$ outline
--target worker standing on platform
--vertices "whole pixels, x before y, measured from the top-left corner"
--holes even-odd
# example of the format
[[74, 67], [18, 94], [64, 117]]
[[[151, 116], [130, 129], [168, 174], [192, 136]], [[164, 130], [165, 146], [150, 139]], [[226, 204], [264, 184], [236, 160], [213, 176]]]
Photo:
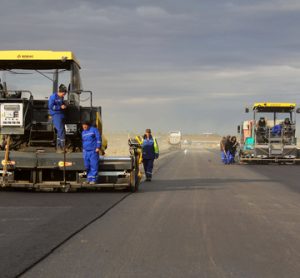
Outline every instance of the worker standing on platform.
[[159, 150], [156, 138], [152, 136], [151, 131], [151, 129], [146, 129], [145, 134], [143, 137], [142, 150], [142, 152], [143, 164], [146, 177], [146, 181], [151, 181], [152, 177], [152, 173], [155, 159], [158, 159], [159, 155]]
[[52, 94], [49, 99], [48, 103], [48, 107], [51, 115], [54, 126], [57, 132], [57, 143], [56, 141], [57, 152], [62, 152], [64, 151], [65, 143], [65, 131], [64, 124], [65, 114], [64, 112], [67, 107], [66, 106], [64, 102], [64, 97], [67, 91], [66, 85], [62, 84], [59, 87], [59, 88], [58, 92]]
[[99, 154], [101, 146], [101, 136], [98, 129], [92, 126], [91, 126], [90, 122], [86, 121], [82, 124], [83, 133], [82, 131], [82, 139], [83, 153], [84, 163], [87, 173], [87, 182], [90, 184], [96, 184], [98, 176], [99, 160]]

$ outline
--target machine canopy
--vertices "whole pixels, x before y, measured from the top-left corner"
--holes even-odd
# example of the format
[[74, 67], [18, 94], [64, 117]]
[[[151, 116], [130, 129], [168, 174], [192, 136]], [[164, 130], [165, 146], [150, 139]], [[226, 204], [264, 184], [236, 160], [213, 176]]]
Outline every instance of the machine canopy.
[[72, 64], [76, 64], [80, 68], [79, 62], [76, 59], [75, 55], [70, 51], [50, 51], [30, 50], [12, 50], [8, 51], [0, 51], [0, 70], [11, 70], [15, 69], [30, 70], [41, 70], [60, 69], [71, 70]]
[[280, 113], [288, 113], [294, 111], [295, 107], [296, 109], [296, 104], [294, 103], [255, 103], [253, 107], [253, 110], [261, 113], [275, 113], [273, 112]]

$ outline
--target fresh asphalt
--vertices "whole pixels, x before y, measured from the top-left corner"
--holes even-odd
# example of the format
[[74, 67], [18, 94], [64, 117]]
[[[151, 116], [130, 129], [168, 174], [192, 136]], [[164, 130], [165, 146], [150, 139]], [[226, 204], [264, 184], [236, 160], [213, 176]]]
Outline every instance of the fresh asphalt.
[[273, 277], [299, 277], [300, 269], [300, 166], [288, 165], [221, 165], [218, 152], [202, 149], [173, 152], [160, 159], [156, 164], [155, 176], [151, 183], [143, 183], [139, 193], [131, 194], [124, 192], [77, 193], [65, 194], [16, 192], [0, 192], [1, 207], [0, 214], [0, 261], [1, 277], [13, 277], [22, 273], [24, 277]]
[[108, 210], [119, 202], [129, 194], [125, 192], [100, 192], [62, 193], [37, 193], [22, 191], [0, 191], [0, 277], [14, 277], [18, 275], [47, 255], [74, 234], [100, 217]]

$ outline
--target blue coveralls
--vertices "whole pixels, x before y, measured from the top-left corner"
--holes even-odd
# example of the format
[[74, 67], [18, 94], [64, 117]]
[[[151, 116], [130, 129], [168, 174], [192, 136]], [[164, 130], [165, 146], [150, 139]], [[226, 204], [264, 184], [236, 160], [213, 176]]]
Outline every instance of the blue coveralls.
[[272, 129], [272, 134], [275, 136], [280, 136], [281, 135], [282, 127], [279, 123], [278, 125], [275, 125]]
[[96, 148], [101, 148], [101, 136], [97, 128], [93, 127], [89, 127], [89, 129], [83, 131], [82, 133], [83, 155], [84, 163], [87, 173], [87, 181], [90, 182], [96, 182], [97, 180], [98, 175], [99, 159], [99, 153], [96, 152]]
[[142, 153], [143, 163], [145, 174], [147, 179], [152, 178], [152, 174], [154, 162], [155, 157], [156, 158], [158, 158], [158, 154], [156, 152], [155, 154], [154, 144], [154, 140], [152, 136], [151, 135], [149, 139], [145, 138], [144, 139], [142, 145]]
[[61, 107], [64, 103], [64, 99], [59, 97], [57, 93], [53, 93], [49, 98], [48, 105], [49, 110], [52, 117], [52, 119], [54, 126], [57, 131], [57, 148], [64, 148], [65, 144], [65, 137], [64, 118], [65, 118], [64, 111]]
[[224, 164], [230, 164], [234, 162], [234, 158], [229, 149], [229, 142], [227, 140], [223, 140], [223, 138], [220, 143], [221, 159]]

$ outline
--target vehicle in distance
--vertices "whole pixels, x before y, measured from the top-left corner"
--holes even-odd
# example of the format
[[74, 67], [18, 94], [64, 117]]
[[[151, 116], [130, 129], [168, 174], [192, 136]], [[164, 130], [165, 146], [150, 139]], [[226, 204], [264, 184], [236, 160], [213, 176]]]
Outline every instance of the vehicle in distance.
[[[240, 135], [240, 147], [239, 158], [241, 162], [258, 162], [262, 163], [275, 162], [282, 163], [287, 162], [291, 162], [295, 163], [299, 161], [299, 153], [297, 148], [296, 127], [296, 113], [300, 113], [300, 108], [296, 109], [296, 103], [267, 103], [255, 103], [252, 108], [253, 112], [253, 119], [245, 121], [238, 128], [238, 132]], [[246, 107], [246, 113], [249, 113], [249, 109]]]
[[169, 143], [171, 148], [178, 149], [182, 148], [181, 147], [181, 140], [182, 138], [181, 131], [173, 131], [169, 132], [168, 144]]

